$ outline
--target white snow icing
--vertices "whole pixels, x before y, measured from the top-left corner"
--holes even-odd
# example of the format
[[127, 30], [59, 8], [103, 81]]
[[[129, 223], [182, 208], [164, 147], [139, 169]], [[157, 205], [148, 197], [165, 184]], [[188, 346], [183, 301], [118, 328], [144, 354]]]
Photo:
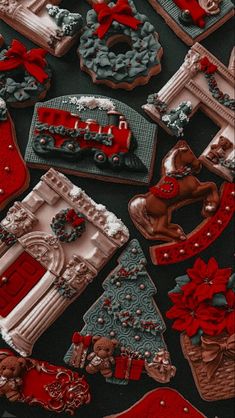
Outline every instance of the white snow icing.
[[73, 185], [73, 187], [71, 191], [70, 190], [70, 195], [73, 197], [77, 197], [82, 193], [84, 193], [82, 189], [75, 185]]
[[114, 110], [115, 110], [115, 105], [110, 99], [106, 98], [99, 98], [92, 96], [83, 96], [79, 98], [78, 99], [75, 95], [74, 97], [69, 97], [69, 104], [71, 104], [75, 105], [78, 110], [81, 111], [87, 109], [94, 109], [98, 108], [98, 109], [107, 111]]

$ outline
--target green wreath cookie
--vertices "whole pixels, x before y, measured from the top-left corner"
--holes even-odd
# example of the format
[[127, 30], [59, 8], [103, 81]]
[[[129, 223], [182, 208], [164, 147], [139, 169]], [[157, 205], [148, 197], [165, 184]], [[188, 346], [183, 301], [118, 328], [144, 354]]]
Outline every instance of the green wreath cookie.
[[50, 86], [50, 82], [51, 72], [45, 59], [46, 51], [39, 48], [27, 51], [26, 47], [22, 43], [17, 40], [13, 40], [10, 47], [0, 52], [0, 97], [6, 101], [10, 105], [14, 107], [22, 107], [29, 106], [44, 98]]
[[[69, 243], [74, 241], [78, 239], [82, 235], [85, 230], [85, 219], [82, 213], [79, 212], [72, 209], [65, 209], [56, 214], [52, 220], [51, 227], [53, 231], [60, 241]], [[69, 225], [70, 230], [66, 230]]]
[[[78, 51], [80, 58], [81, 69], [89, 73], [95, 83], [100, 83], [105, 84], [113, 88], [122, 88], [127, 90], [131, 90], [138, 85], [142, 85], [147, 83], [151, 77], [161, 71], [160, 59], [162, 54], [162, 49], [158, 39], [158, 35], [146, 16], [138, 13], [132, 0], [118, 0], [114, 2], [93, 3], [93, 10], [90, 10], [87, 15], [87, 25], [81, 38]], [[110, 48], [120, 43], [126, 43], [131, 48], [125, 53], [113, 53]]]

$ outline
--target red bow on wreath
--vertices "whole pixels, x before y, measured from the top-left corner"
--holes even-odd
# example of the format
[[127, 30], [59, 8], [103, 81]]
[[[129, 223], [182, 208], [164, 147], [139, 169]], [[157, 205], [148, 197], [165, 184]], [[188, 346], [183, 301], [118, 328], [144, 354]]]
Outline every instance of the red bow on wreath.
[[76, 212], [72, 209], [70, 210], [69, 210], [66, 216], [66, 221], [72, 225], [72, 227], [77, 227], [84, 223], [85, 221], [86, 220], [82, 217], [79, 217]]
[[36, 48], [29, 51], [28, 52], [26, 48], [21, 42], [17, 40], [13, 40], [11, 46], [5, 54], [6, 59], [0, 62], [0, 71], [4, 71], [11, 70], [15, 69], [21, 66], [23, 66], [27, 72], [37, 79], [41, 84], [48, 78], [48, 74], [45, 72], [44, 68], [47, 64], [45, 59], [46, 51], [40, 48]]
[[216, 72], [217, 70], [217, 66], [210, 62], [208, 58], [207, 57], [203, 57], [202, 59], [201, 57], [200, 63], [201, 67], [201, 71], [205, 72], [207, 74], [212, 74]]
[[114, 7], [110, 7], [105, 3], [93, 4], [93, 7], [96, 12], [98, 16], [98, 21], [100, 25], [97, 30], [96, 33], [101, 40], [105, 35], [109, 29], [113, 21], [116, 21], [126, 26], [128, 26], [135, 30], [138, 30], [138, 25], [143, 23], [137, 19], [133, 15], [132, 9], [129, 5], [128, 0], [118, 0]]
[[92, 340], [92, 336], [84, 336], [77, 332], [76, 331], [73, 335], [72, 340], [73, 344], [77, 345], [81, 343], [83, 343], [84, 347], [89, 347], [89, 344], [90, 346]]

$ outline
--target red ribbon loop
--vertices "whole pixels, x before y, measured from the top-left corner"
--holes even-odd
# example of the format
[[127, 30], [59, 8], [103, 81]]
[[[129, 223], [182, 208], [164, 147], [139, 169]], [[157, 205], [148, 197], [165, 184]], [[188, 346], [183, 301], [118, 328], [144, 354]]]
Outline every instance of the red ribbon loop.
[[73, 335], [72, 341], [75, 345], [79, 345], [81, 342], [85, 348], [89, 347], [90, 343], [91, 345], [92, 337], [88, 335], [86, 336], [81, 335], [79, 332], [75, 332]]
[[0, 62], [0, 71], [6, 71], [15, 69], [21, 66], [23, 66], [27, 72], [35, 78], [41, 83], [48, 79], [48, 75], [44, 69], [47, 64], [45, 59], [46, 51], [40, 48], [36, 48], [29, 51], [28, 52], [26, 48], [21, 42], [17, 40], [13, 40], [11, 46], [7, 52], [5, 53], [6, 59]]
[[96, 33], [100, 39], [104, 39], [103, 38], [109, 29], [113, 21], [116, 21], [126, 26], [128, 26], [135, 30], [138, 30], [138, 25], [143, 23], [137, 19], [133, 15], [132, 9], [129, 5], [128, 0], [118, 0], [114, 7], [110, 7], [105, 3], [93, 4], [93, 8], [96, 12], [98, 16], [98, 21], [100, 25], [97, 30]]
[[217, 70], [217, 66], [210, 62], [208, 58], [206, 56], [202, 58], [201, 58], [200, 62], [201, 70], [207, 74], [214, 74]]

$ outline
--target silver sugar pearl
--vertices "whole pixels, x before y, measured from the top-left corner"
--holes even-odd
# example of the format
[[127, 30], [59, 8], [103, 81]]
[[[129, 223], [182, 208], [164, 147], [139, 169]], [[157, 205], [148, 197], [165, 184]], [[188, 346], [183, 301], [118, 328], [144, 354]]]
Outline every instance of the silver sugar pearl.
[[140, 309], [139, 308], [136, 312], [137, 315], [141, 315], [142, 314], [142, 310]]
[[148, 358], [152, 355], [151, 354], [149, 351], [146, 351], [144, 354], [145, 357]]
[[74, 146], [71, 142], [69, 145], [68, 143], [68, 149], [70, 150], [74, 150]]
[[185, 250], [184, 249], [180, 249], [179, 253], [180, 251], [180, 254], [185, 254]]
[[163, 257], [166, 259], [170, 258], [169, 257], [169, 254], [168, 253], [164, 253]]
[[197, 244], [196, 242], [194, 245], [195, 248], [198, 248], [199, 246], [198, 242]]
[[104, 322], [104, 319], [100, 317], [98, 319], [98, 323], [101, 324], [105, 323]]
[[6, 284], [8, 282], [8, 278], [4, 276], [4, 277], [1, 278], [1, 282], [4, 284]]
[[117, 288], [118, 287], [122, 286], [121, 285], [121, 284], [118, 280], [116, 283]]
[[230, 210], [230, 206], [226, 206], [225, 209], [228, 213]]
[[113, 331], [111, 331], [110, 334], [111, 337], [113, 337], [117, 334]]
[[130, 301], [132, 298], [130, 294], [127, 294], [125, 297], [126, 300]]
[[144, 284], [140, 284], [139, 287], [142, 291], [143, 290], [145, 289], [145, 285]]
[[0, 188], [0, 195], [3, 195], [4, 193], [4, 189]]
[[11, 150], [13, 150], [13, 145], [9, 145], [8, 148]]
[[10, 172], [10, 167], [9, 166], [5, 166], [4, 169], [5, 172]]
[[134, 254], [136, 254], [137, 253], [137, 249], [135, 248], [134, 248], [130, 251]]
[[165, 401], [162, 400], [161, 402], [160, 400], [160, 404], [161, 406], [165, 406]]
[[189, 411], [190, 410], [186, 407], [183, 409], [185, 413], [188, 413]]
[[123, 322], [122, 325], [123, 327], [127, 327], [127, 323], [125, 322]]
[[46, 143], [46, 139], [45, 138], [41, 138], [40, 140], [40, 144], [43, 145], [47, 144]]
[[137, 342], [138, 340], [139, 342], [141, 337], [138, 335], [137, 334], [134, 338]]

